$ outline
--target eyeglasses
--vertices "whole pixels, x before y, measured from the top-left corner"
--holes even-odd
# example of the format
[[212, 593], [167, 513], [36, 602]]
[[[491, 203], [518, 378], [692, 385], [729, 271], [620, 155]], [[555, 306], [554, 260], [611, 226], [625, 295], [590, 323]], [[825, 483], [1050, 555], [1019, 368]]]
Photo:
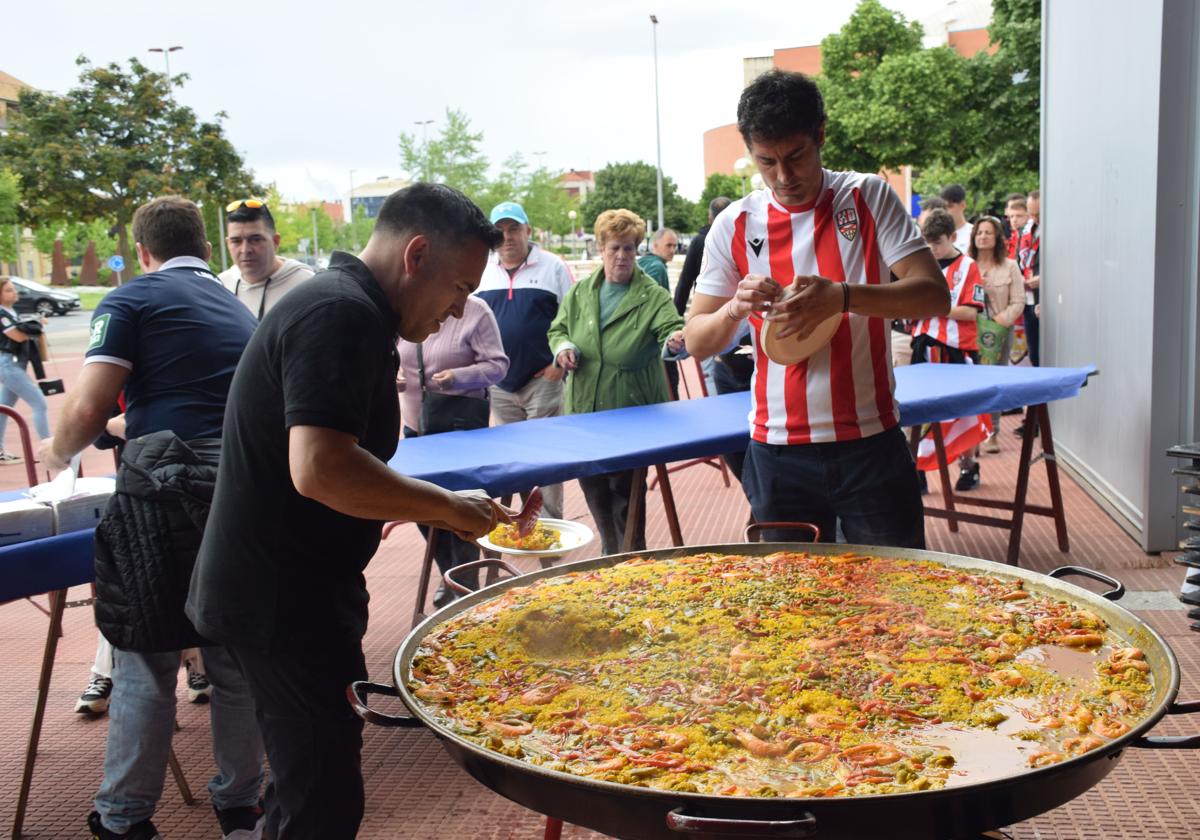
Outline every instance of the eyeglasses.
[[266, 201], [261, 199], [252, 198], [248, 199], [233, 200], [226, 207], [226, 212], [230, 213], [234, 212], [242, 207], [249, 209], [258, 209], [266, 207]]

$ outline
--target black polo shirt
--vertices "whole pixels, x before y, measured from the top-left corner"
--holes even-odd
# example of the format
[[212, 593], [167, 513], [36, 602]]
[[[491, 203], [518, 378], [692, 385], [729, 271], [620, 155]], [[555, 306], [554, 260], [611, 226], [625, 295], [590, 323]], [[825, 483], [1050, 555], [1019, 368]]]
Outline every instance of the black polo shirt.
[[366, 630], [368, 597], [363, 571], [379, 545], [382, 523], [346, 516], [297, 493], [289, 474], [288, 430], [296, 425], [325, 427], [354, 435], [364, 449], [385, 463], [395, 452], [400, 430], [397, 390], [396, 317], [370, 270], [353, 255], [334, 253], [329, 268], [289, 293], [267, 314], [248, 345], [235, 375], [226, 411], [221, 462], [214, 501], [193, 577], [186, 611], [198, 630], [213, 641], [268, 650], [333, 636], [360, 639]]

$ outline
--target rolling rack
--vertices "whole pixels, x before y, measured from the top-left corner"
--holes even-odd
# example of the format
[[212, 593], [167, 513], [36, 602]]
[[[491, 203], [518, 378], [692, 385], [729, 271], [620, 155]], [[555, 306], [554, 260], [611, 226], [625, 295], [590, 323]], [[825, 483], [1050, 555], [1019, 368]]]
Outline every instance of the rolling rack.
[[1173, 446], [1166, 453], [1168, 457], [1180, 459], [1181, 464], [1172, 468], [1172, 473], [1181, 478], [1181, 491], [1187, 498], [1181, 506], [1183, 526], [1191, 534], [1180, 542], [1181, 554], [1174, 559], [1176, 563], [1188, 568], [1184, 587], [1196, 587], [1193, 595], [1187, 596], [1181, 591], [1180, 600], [1192, 607], [1188, 612], [1188, 618], [1192, 620], [1189, 628], [1200, 633], [1200, 561], [1200, 442]]

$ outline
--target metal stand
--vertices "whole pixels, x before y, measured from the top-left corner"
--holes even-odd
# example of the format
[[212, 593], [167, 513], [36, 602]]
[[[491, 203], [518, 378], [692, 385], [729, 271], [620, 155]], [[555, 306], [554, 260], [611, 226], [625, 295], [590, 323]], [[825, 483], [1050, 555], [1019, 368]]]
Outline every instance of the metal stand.
[[[924, 515], [947, 519], [950, 531], [957, 534], [959, 521], [1007, 529], [1010, 533], [1006, 562], [1017, 566], [1025, 515], [1045, 516], [1054, 518], [1059, 549], [1063, 552], [1069, 552], [1069, 539], [1048, 410], [1045, 404], [1030, 406], [1027, 410], [1015, 492], [1012, 500], [989, 499], [956, 494], [951, 483], [940, 422], [931, 425], [938, 461], [944, 508], [924, 507]], [[1051, 507], [1027, 504], [1027, 492], [1033, 459], [1033, 442], [1040, 436], [1042, 451], [1038, 457], [1044, 460], [1051, 499]], [[1012, 511], [1011, 518], [958, 511], [958, 505]], [[909, 443], [915, 455], [919, 432], [915, 427]]]
[[[1175, 558], [1176, 563], [1187, 568], [1186, 582], [1200, 585], [1200, 572], [1193, 573], [1192, 570], [1200, 569], [1200, 443], [1179, 444], [1167, 450], [1167, 457], [1181, 459], [1180, 465], [1172, 468], [1172, 474], [1180, 477], [1183, 482], [1179, 491], [1197, 501], [1191, 504], [1182, 504], [1181, 509], [1183, 526], [1194, 534], [1180, 542], [1181, 555]], [[1200, 632], [1200, 620], [1190, 622], [1190, 630]], [[1198, 609], [1189, 611], [1189, 617], [1197, 617]]]

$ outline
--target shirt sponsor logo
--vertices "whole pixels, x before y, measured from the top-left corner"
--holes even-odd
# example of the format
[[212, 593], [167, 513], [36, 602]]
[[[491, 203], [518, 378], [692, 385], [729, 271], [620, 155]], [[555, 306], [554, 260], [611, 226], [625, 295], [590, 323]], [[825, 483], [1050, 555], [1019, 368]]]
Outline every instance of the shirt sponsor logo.
[[855, 209], [850, 208], [839, 211], [835, 216], [835, 220], [840, 234], [848, 241], [854, 241], [858, 233], [858, 217]]
[[104, 344], [111, 315], [109, 313], [105, 313], [94, 318], [91, 324], [90, 340], [87, 349], [88, 352], [99, 347]]

